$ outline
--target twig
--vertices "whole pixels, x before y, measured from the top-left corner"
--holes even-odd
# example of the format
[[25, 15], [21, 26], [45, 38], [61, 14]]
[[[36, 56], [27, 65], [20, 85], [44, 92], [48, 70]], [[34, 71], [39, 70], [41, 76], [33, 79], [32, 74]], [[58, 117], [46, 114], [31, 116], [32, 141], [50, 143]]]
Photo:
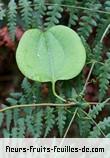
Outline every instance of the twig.
[[20, 108], [31, 107], [43, 107], [52, 106], [57, 107], [57, 106], [61, 107], [65, 107], [66, 105], [66, 107], [71, 106], [73, 106], [77, 104], [72, 102], [70, 103], [65, 104], [67, 103], [64, 104], [60, 104], [48, 103], [32, 104], [18, 105], [16, 105], [8, 107], [1, 109], [0, 108], [0, 112], [5, 112], [3, 111], [11, 110], [16, 108]]
[[78, 110], [78, 108], [76, 108], [76, 109], [70, 122], [64, 135], [63, 138], [66, 138], [68, 132], [72, 124], [72, 123], [74, 120]]
[[[68, 108], [73, 106], [77, 106], [78, 104], [79, 103], [71, 102], [70, 103], [60, 104], [50, 103], [46, 103], [32, 104], [19, 105], [15, 105], [8, 107], [6, 107], [2, 109], [0, 109], [0, 112], [4, 112], [8, 110], [12, 110], [16, 108], [20, 108], [31, 107], [45, 107], [49, 106], [60, 107], [67, 107]], [[85, 102], [81, 104], [84, 105], [91, 105], [102, 104], [98, 102]], [[104, 102], [101, 102], [104, 103], [105, 102], [106, 105], [110, 105], [110, 103], [106, 103], [110, 100], [110, 98], [107, 98]]]

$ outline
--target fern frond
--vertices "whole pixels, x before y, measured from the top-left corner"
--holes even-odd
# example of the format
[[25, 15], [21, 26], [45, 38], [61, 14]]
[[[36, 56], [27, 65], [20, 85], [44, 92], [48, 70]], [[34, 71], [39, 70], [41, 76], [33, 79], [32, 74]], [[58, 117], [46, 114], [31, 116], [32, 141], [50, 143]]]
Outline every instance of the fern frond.
[[[102, 135], [101, 131], [102, 130], [103, 131], [107, 130], [106, 129], [106, 128], [110, 128], [110, 117], [106, 118], [103, 119], [105, 120], [98, 122], [100, 123], [96, 124], [98, 125], [93, 128], [93, 131], [90, 132], [90, 137], [93, 138], [97, 138], [101, 136]], [[101, 130], [99, 130], [100, 128]]]
[[80, 110], [78, 110], [78, 117], [76, 119], [78, 124], [80, 137], [84, 137], [82, 138], [88, 137], [89, 134], [91, 129], [91, 120], [89, 118], [85, 117], [85, 114]]
[[41, 92], [40, 87], [41, 89], [41, 83], [37, 82], [36, 82], [32, 84], [32, 93], [33, 101], [34, 103], [38, 103], [41, 102], [42, 98], [41, 97]]
[[109, 12], [110, 10], [110, 1], [108, 0], [106, 0], [104, 4], [104, 6], [105, 10]]
[[[79, 26], [78, 30], [79, 34], [83, 36], [83, 37], [87, 39], [93, 31], [93, 28], [97, 26], [98, 20], [99, 22], [100, 17], [98, 13], [93, 13], [91, 14], [88, 10], [84, 10], [83, 14], [80, 18]], [[90, 2], [86, 2], [85, 5], [86, 8], [93, 9], [93, 8], [97, 10], [101, 8], [101, 4], [97, 2], [97, 3], [94, 1]]]
[[41, 28], [43, 24], [43, 17], [45, 14], [46, 8], [45, 4], [45, 0], [34, 0], [33, 5], [34, 3], [34, 7], [33, 20], [33, 27], [36, 27]]
[[19, 0], [19, 6], [21, 7], [20, 11], [23, 23], [24, 28], [26, 29], [30, 28], [32, 20], [32, 13], [31, 2], [28, 0]]
[[17, 101], [18, 102], [16, 99], [12, 98], [7, 98], [6, 101], [11, 105], [17, 105]]
[[27, 115], [25, 120], [27, 129], [27, 132], [32, 136], [36, 135], [35, 134], [35, 130], [33, 124], [33, 116], [29, 115]]
[[37, 138], [41, 136], [43, 128], [43, 110], [41, 109], [39, 110], [38, 110], [36, 114], [34, 115], [36, 115], [34, 120], [35, 120], [34, 124], [35, 132], [35, 136], [33, 136]]
[[14, 126], [16, 127], [17, 126], [17, 122], [19, 118], [20, 114], [20, 109], [18, 108], [16, 109], [14, 109], [13, 112], [13, 116]]
[[99, 99], [101, 102], [104, 98], [108, 89], [110, 78], [110, 59], [107, 59], [104, 64], [104, 65], [101, 66], [99, 70], [100, 74], [99, 75]]
[[17, 23], [16, 25], [17, 19], [17, 11], [16, 10], [17, 8], [15, 0], [11, 0], [9, 3], [8, 8], [8, 16], [7, 14], [8, 18], [8, 27], [10, 36], [12, 39], [13, 41], [15, 38], [16, 27]]
[[10, 97], [13, 97], [15, 99], [19, 99], [22, 95], [22, 93], [18, 92], [12, 92], [11, 94], [10, 92]]
[[67, 10], [69, 13], [69, 20], [68, 25], [69, 27], [74, 26], [75, 26], [78, 21], [79, 18], [77, 14], [78, 10], [72, 8], [68, 8]]
[[[19, 118], [17, 124], [18, 122], [18, 128], [17, 129], [18, 133], [17, 131], [18, 136], [16, 137], [20, 138], [24, 138], [26, 136], [25, 133], [26, 128], [25, 125], [25, 119], [23, 118]], [[16, 130], [15, 131], [16, 133]]]
[[1, 8], [0, 6], [0, 20], [3, 20], [6, 15], [6, 10]]
[[10, 127], [12, 119], [12, 111], [11, 110], [7, 110], [5, 113], [6, 117], [6, 124], [7, 130], [10, 130]]
[[3, 129], [3, 137], [6, 138], [10, 138], [11, 137], [11, 133], [6, 129]]
[[100, 41], [103, 35], [103, 34], [105, 31], [107, 27], [110, 23], [110, 18], [109, 18], [105, 16], [101, 18], [100, 17], [99, 24], [97, 27], [97, 31], [96, 36], [94, 41], [94, 45], [96, 45], [97, 41]]
[[49, 16], [46, 18], [45, 27], [47, 28], [51, 27], [57, 24], [59, 24], [59, 20], [62, 16], [61, 13], [63, 10], [64, 9], [60, 6], [61, 0], [56, 3], [55, 4], [57, 5], [52, 5], [48, 6], [47, 16]]
[[102, 53], [103, 46], [101, 42], [97, 42], [95, 47], [93, 49], [93, 59], [100, 62], [102, 59], [102, 55], [101, 57]]
[[[14, 127], [13, 129], [12, 127], [11, 136], [13, 138], [17, 138], [18, 136], [18, 132], [16, 127]], [[21, 138], [22, 138], [22, 137], [21, 136]]]
[[79, 119], [78, 122], [79, 129], [80, 135], [82, 138], [87, 138], [91, 129], [91, 121], [90, 120], [85, 118], [86, 119]]
[[85, 39], [85, 38], [81, 36], [82, 42], [85, 48], [87, 57], [86, 61], [88, 62], [92, 61], [90, 60], [93, 59], [93, 53], [89, 45]]
[[53, 112], [54, 112], [54, 108], [48, 107], [46, 108], [45, 117], [45, 125], [46, 127], [44, 137], [46, 137], [49, 133], [53, 127], [55, 123], [55, 116]]
[[[95, 43], [96, 45], [97, 41], [100, 41], [103, 35], [103, 34], [105, 31], [107, 27], [110, 23], [110, 16], [106, 14], [104, 15], [100, 18], [99, 23], [97, 27], [98, 27], [97, 30], [96, 37], [94, 41], [94, 45]], [[110, 11], [110, 2], [107, 0], [106, 0], [103, 6], [103, 9], [106, 11]]]
[[96, 118], [99, 114], [99, 112], [101, 112], [105, 106], [106, 105], [106, 101], [101, 103], [100, 103], [95, 106], [93, 106], [92, 110], [91, 107], [88, 113], [88, 114], [91, 118], [96, 119]]
[[58, 108], [58, 116], [56, 120], [57, 120], [57, 123], [60, 136], [62, 137], [64, 132], [64, 128], [66, 123], [66, 112], [64, 108], [63, 107], [59, 107], [61, 108]]
[[23, 96], [25, 99], [26, 103], [28, 103], [28, 104], [33, 102], [33, 97], [32, 90], [32, 86], [28, 80], [29, 79], [25, 78], [24, 79], [21, 86], [22, 86], [23, 92], [24, 92], [24, 96]]
[[30, 92], [31, 88], [31, 85], [27, 78], [24, 78], [24, 79], [21, 86], [25, 93], [28, 94], [26, 93]]

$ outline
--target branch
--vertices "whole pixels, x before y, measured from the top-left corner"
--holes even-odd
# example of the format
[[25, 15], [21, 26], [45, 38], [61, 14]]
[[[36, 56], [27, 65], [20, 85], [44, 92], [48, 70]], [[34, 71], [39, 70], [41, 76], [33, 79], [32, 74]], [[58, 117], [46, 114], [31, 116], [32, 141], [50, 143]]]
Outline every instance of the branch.
[[56, 106], [61, 107], [67, 107], [76, 105], [77, 104], [72, 102], [70, 103], [65, 104], [61, 104], [47, 103], [33, 104], [17, 105], [16, 105], [8, 107], [1, 109], [0, 108], [0, 112], [5, 112], [3, 111], [11, 110], [16, 108], [20, 108], [31, 107], [44, 107], [51, 106], [58, 107]]

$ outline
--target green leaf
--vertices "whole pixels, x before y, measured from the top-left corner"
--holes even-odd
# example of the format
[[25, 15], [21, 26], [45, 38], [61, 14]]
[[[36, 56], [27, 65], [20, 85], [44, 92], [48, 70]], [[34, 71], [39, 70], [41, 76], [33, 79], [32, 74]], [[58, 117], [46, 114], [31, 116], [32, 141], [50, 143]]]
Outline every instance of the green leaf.
[[69, 28], [61, 25], [59, 25], [51, 28], [44, 32], [40, 30], [36, 29], [31, 29], [25, 32], [18, 46], [16, 56], [17, 63], [19, 68], [24, 75], [29, 78], [36, 81], [43, 82], [51, 81], [54, 85], [57, 80], [67, 80], [72, 78], [78, 75], [81, 71], [85, 63], [86, 56], [85, 49], [79, 37], [76, 32]]

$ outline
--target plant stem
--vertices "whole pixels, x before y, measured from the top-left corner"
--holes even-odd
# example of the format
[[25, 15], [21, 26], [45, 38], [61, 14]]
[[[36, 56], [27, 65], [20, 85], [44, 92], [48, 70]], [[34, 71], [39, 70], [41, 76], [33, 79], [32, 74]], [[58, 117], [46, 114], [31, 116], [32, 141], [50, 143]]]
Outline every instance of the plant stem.
[[70, 122], [64, 135], [63, 138], [66, 138], [68, 132], [72, 124], [72, 123], [74, 120], [78, 110], [78, 108], [76, 108], [72, 118]]
[[91, 74], [96, 63], [96, 61], [93, 61], [93, 62], [88, 75], [84, 86], [82, 92], [80, 93], [81, 97], [84, 93], [86, 89], [86, 87], [90, 78]]
[[[53, 3], [55, 4], [51, 3], [47, 3], [46, 1], [45, 5], [49, 6], [48, 5], [54, 6], [59, 5], [63, 7], [70, 8], [74, 8], [83, 10], [87, 10], [93, 12], [101, 13], [102, 14], [106, 14], [110, 15], [110, 12], [102, 10], [100, 10], [94, 9], [96, 10], [88, 8], [80, 6], [72, 5], [61, 4]], [[34, 4], [29, 5], [32, 7], [36, 5]], [[22, 7], [17, 7], [17, 9], [22, 9]], [[39, 3], [38, 6], [40, 5]]]
[[53, 94], [59, 99], [64, 102], [65, 102], [67, 101], [58, 95], [57, 94], [55, 90], [55, 82], [53, 82], [52, 85]]
[[0, 112], [5, 112], [3, 111], [11, 110], [16, 108], [20, 108], [31, 107], [43, 107], [52, 106], [56, 107], [57, 106], [61, 107], [64, 106], [62, 107], [67, 106], [72, 106], [77, 104], [73, 103], [61, 104], [47, 103], [41, 103], [39, 104], [30, 104], [20, 105], [16, 105], [8, 107], [1, 109], [0, 108]]
[[102, 130], [94, 120], [92, 117], [87, 114], [84, 110], [80, 108], [81, 111], [90, 119], [91, 119], [91, 120], [96, 126], [102, 134], [105, 138], [106, 136]]
[[[20, 108], [31, 107], [45, 107], [49, 106], [60, 107], [69, 107], [67, 108], [74, 106], [75, 106], [79, 103], [71, 102], [69, 103], [62, 104], [50, 103], [46, 103], [32, 104], [19, 105], [15, 105], [1, 109], [0, 108], [0, 112], [4, 112], [8, 110], [12, 110], [16, 108]], [[99, 103], [100, 102], [86, 102], [88, 103], [83, 103], [84, 106], [84, 104], [87, 105], [95, 105]], [[105, 103], [106, 105], [110, 105], [110, 103], [106, 103], [109, 101], [110, 101], [110, 98], [108, 98], [103, 102], [102, 103], [106, 102]]]
[[101, 38], [100, 42], [102, 43], [104, 38], [110, 27], [110, 24], [109, 24], [106, 29]]

